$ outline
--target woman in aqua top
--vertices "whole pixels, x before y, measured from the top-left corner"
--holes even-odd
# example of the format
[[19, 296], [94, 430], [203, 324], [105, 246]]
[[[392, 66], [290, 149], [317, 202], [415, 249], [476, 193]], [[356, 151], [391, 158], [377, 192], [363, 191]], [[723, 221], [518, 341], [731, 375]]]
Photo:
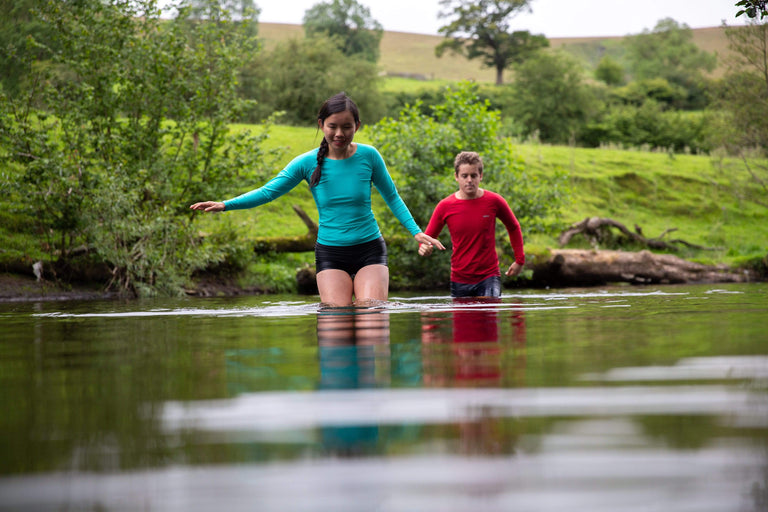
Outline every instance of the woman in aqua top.
[[353, 142], [354, 135], [361, 125], [357, 106], [346, 94], [340, 93], [326, 100], [318, 114], [318, 127], [324, 132], [320, 147], [295, 158], [276, 176], [260, 188], [223, 202], [208, 201], [192, 204], [190, 209], [214, 212], [251, 208], [265, 204], [288, 192], [304, 180], [308, 183], [319, 213], [319, 231], [315, 250], [317, 283], [321, 302], [333, 306], [345, 306], [353, 304], [353, 296], [358, 303], [387, 300], [389, 277], [386, 246], [371, 208], [371, 187], [375, 186], [395, 216], [420, 244], [429, 244], [444, 250], [444, 246], [437, 240], [423, 233], [402, 200], [379, 152], [372, 146]]

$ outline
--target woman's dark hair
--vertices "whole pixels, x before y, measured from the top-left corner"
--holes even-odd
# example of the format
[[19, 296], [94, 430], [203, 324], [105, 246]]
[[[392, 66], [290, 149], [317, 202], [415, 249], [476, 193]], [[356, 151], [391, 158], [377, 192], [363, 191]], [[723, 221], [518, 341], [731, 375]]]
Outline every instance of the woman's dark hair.
[[[321, 107], [317, 116], [318, 121], [324, 123], [325, 119], [334, 114], [342, 112], [349, 111], [353, 116], [355, 123], [359, 125], [360, 123], [359, 111], [357, 106], [353, 100], [347, 96], [343, 91], [326, 100]], [[320, 180], [323, 162], [329, 151], [329, 145], [324, 135], [317, 154], [317, 165], [310, 179], [310, 186], [312, 187], [318, 184]]]

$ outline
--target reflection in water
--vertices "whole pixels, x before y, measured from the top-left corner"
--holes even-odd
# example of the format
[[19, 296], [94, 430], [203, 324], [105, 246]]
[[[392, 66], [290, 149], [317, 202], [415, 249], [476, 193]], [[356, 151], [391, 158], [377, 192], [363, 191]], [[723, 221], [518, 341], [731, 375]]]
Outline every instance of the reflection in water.
[[[524, 384], [525, 357], [524, 350], [526, 344], [524, 314], [522, 310], [514, 310], [510, 316], [510, 338], [501, 337], [500, 333], [506, 310], [500, 310], [501, 299], [491, 298], [454, 298], [456, 307], [447, 313], [429, 312], [422, 313], [422, 341], [424, 368], [424, 384], [429, 387], [479, 387], [490, 388], [501, 387], [505, 382], [518, 388]], [[481, 407], [471, 418], [456, 422], [453, 428], [458, 430], [459, 452], [467, 454], [490, 454], [513, 453], [520, 433], [520, 422], [499, 416], [492, 411]], [[503, 363], [505, 353], [510, 350], [513, 354], [511, 367], [505, 367]]]
[[230, 511], [375, 510], [594, 511], [649, 509], [667, 512], [720, 511], [764, 512], [768, 498], [768, 361], [765, 322], [768, 288], [760, 286], [711, 286], [527, 292], [500, 302], [453, 302], [445, 296], [405, 298], [379, 309], [319, 310], [317, 304], [276, 297], [139, 303], [0, 305], [0, 470], [0, 511], [81, 510], [192, 512], [220, 509]]
[[[320, 390], [356, 389], [386, 386], [389, 382], [390, 355], [389, 344], [389, 312], [373, 309], [334, 308], [318, 311], [317, 324], [318, 347], [320, 370]], [[321, 427], [321, 437], [324, 450], [337, 455], [349, 456], [376, 453], [379, 437], [379, 426], [374, 424], [366, 425], [325, 425]]]
[[[496, 307], [502, 300], [486, 298], [482, 299], [454, 299], [455, 308], [448, 312], [430, 311], [421, 313], [424, 367], [424, 383], [433, 386], [499, 386], [503, 379], [514, 379], [513, 384], [524, 385], [526, 332], [524, 313], [521, 309], [505, 310]], [[502, 368], [502, 360], [505, 352], [512, 350], [512, 367]], [[501, 324], [508, 321], [510, 326], [510, 335], [500, 339]]]

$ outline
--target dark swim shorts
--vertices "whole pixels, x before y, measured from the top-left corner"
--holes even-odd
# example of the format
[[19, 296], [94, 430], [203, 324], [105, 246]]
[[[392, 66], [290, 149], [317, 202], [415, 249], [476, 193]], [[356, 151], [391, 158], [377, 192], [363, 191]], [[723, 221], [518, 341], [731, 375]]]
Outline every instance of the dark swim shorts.
[[383, 236], [371, 241], [350, 246], [329, 246], [317, 243], [315, 247], [316, 273], [329, 269], [338, 269], [346, 272], [353, 277], [364, 266], [376, 264], [387, 265], [387, 248]]
[[451, 281], [450, 286], [451, 296], [456, 298], [467, 297], [500, 297], [501, 293], [501, 280], [500, 276], [491, 276], [480, 282], [473, 284], [469, 284], [459, 283]]

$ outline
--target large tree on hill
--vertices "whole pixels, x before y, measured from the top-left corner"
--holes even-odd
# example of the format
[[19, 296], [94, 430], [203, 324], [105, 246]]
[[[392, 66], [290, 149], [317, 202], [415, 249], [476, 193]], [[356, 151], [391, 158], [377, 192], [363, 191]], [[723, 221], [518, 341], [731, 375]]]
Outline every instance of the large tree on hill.
[[381, 24], [371, 16], [369, 9], [354, 0], [334, 0], [316, 4], [305, 12], [303, 20], [306, 36], [310, 38], [320, 36], [325, 34], [335, 39], [343, 53], [348, 56], [358, 55], [371, 62], [377, 62], [380, 54], [379, 45], [384, 32]]
[[469, 59], [479, 58], [485, 66], [496, 68], [496, 84], [503, 85], [503, 71], [512, 65], [521, 63], [536, 50], [549, 46], [548, 40], [542, 35], [533, 35], [528, 31], [511, 31], [510, 24], [513, 17], [525, 9], [530, 10], [528, 0], [440, 0], [440, 5], [446, 10], [439, 12], [439, 17], [448, 20], [448, 24], [441, 27], [438, 32], [446, 38], [436, 48], [436, 56], [442, 56], [446, 49], [465, 56]]

